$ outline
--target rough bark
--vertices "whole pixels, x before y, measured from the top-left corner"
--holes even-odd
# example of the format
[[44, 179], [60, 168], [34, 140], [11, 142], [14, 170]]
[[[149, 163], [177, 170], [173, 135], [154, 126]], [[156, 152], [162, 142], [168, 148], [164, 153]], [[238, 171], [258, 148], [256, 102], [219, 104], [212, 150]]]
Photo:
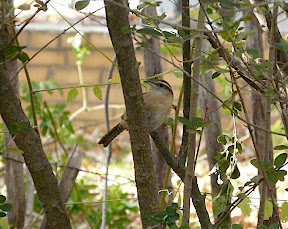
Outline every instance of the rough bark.
[[[120, 75], [128, 120], [128, 124], [135, 170], [135, 178], [143, 228], [148, 228], [150, 224], [148, 218], [144, 216], [148, 213], [156, 213], [159, 209], [158, 203], [156, 175], [155, 174], [154, 164], [151, 152], [147, 124], [147, 115], [144, 108], [144, 104], [139, 77], [139, 65], [136, 59], [132, 40], [130, 32], [126, 33], [121, 32], [123, 28], [129, 27], [129, 22], [128, 17], [129, 11], [121, 5], [127, 7], [127, 2], [120, 0], [110, 1], [106, 0], [105, 5], [107, 25], [115, 52], [117, 57], [118, 68]], [[161, 228], [161, 226], [154, 225], [157, 228]]]
[[[27, 117], [22, 109], [20, 100], [18, 99], [13, 91], [9, 78], [8, 70], [3, 64], [0, 68], [0, 111], [2, 118], [14, 140], [18, 148], [24, 152], [22, 155], [32, 177], [40, 200], [48, 217], [48, 228], [66, 228], [64, 229], [71, 228], [69, 218], [64, 205], [62, 201], [58, 187], [57, 180], [53, 173], [52, 168], [44, 152], [38, 135], [31, 126]], [[3, 49], [8, 45], [8, 35], [6, 30], [2, 28], [0, 32], [0, 62], [4, 62]]]

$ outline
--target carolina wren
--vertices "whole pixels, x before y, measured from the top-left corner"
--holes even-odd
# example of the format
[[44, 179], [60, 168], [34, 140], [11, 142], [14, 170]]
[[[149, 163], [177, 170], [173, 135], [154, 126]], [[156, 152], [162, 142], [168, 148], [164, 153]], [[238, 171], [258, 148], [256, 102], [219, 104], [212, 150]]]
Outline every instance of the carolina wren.
[[[167, 118], [169, 114], [172, 107], [173, 98], [173, 93], [172, 88], [169, 83], [164, 80], [158, 79], [154, 79], [145, 81], [149, 86], [148, 90], [143, 93], [144, 102], [148, 117], [148, 129], [150, 133], [155, 130], [163, 124]], [[108, 146], [109, 143], [122, 132], [128, 129], [127, 116], [125, 111], [121, 117], [121, 121], [114, 127], [105, 135], [100, 139], [99, 144], [103, 144], [104, 147]]]

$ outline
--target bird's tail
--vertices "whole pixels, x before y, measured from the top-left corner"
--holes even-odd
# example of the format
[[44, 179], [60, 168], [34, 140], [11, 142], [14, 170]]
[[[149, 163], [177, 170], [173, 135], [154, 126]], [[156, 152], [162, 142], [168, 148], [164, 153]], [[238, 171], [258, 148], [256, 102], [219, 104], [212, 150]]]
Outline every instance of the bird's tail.
[[124, 131], [125, 129], [121, 124], [120, 122], [119, 124], [118, 124], [110, 130], [107, 134], [102, 137], [98, 143], [99, 144], [103, 144], [104, 147], [107, 147], [113, 139], [117, 137], [120, 133]]

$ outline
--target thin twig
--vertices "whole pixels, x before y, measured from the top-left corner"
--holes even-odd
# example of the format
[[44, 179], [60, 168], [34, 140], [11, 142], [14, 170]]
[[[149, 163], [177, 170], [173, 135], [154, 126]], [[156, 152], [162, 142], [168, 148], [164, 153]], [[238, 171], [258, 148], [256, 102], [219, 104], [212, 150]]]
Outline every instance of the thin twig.
[[44, 102], [44, 106], [46, 109], [52, 124], [54, 131], [55, 136], [59, 144], [64, 152], [66, 156], [68, 156], [68, 152], [64, 145], [63, 144], [61, 139], [59, 135], [58, 136], [57, 126], [52, 114], [46, 101]]
[[[112, 154], [112, 145], [111, 142], [108, 146], [108, 149], [106, 154], [105, 163], [105, 172], [106, 172], [104, 184], [103, 202], [102, 207], [102, 216], [101, 229], [105, 229], [106, 225], [107, 214], [107, 210], [108, 190], [108, 178], [110, 161]], [[107, 133], [109, 130], [110, 132], [109, 110], [109, 102], [110, 90], [110, 86], [108, 83], [106, 87], [105, 98], [105, 121]], [[108, 72], [107, 78], [107, 82], [109, 82], [109, 81], [112, 77], [116, 60], [116, 54], [113, 58], [113, 62], [110, 66]]]
[[[39, 6], [35, 13], [28, 19], [27, 19], [25, 23], [18, 31], [12, 40], [12, 44], [16, 38], [17, 39], [20, 34], [24, 29], [30, 22], [39, 12], [43, 10], [40, 6]], [[44, 4], [47, 8], [47, 4], [52, 0], [47, 0]]]

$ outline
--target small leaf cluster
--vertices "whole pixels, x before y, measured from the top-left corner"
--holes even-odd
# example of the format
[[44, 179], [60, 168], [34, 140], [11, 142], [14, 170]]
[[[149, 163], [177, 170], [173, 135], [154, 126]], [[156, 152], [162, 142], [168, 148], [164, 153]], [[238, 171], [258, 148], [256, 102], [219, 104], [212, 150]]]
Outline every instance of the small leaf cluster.
[[46, 11], [48, 10], [47, 6], [43, 1], [39, 0], [35, 0], [36, 4], [34, 6], [45, 12]]
[[214, 158], [218, 161], [217, 162], [215, 166], [217, 172], [220, 176], [220, 180], [225, 181], [227, 176], [227, 175], [232, 179], [236, 179], [240, 177], [240, 172], [236, 163], [231, 163], [236, 161], [235, 154], [241, 154], [243, 150], [242, 145], [238, 140], [233, 137], [229, 137], [228, 135], [222, 135], [217, 138], [218, 143], [223, 144], [225, 148], [226, 149], [222, 152], [217, 152], [214, 154]]
[[284, 165], [287, 159], [287, 153], [282, 153], [275, 158], [273, 165], [271, 163], [264, 161], [260, 161], [256, 159], [251, 160], [251, 164], [259, 170], [261, 171], [261, 164], [263, 169], [266, 174], [267, 180], [269, 183], [274, 184], [278, 181], [284, 181], [288, 171], [281, 169]]
[[[33, 95], [34, 101], [34, 107], [36, 114], [39, 119], [39, 123], [40, 131], [42, 136], [46, 136], [48, 134], [53, 138], [55, 138], [55, 129], [48, 111], [44, 104], [46, 104], [42, 93], [37, 93]], [[66, 108], [66, 104], [56, 104], [52, 105], [48, 105], [50, 111], [55, 122], [56, 127], [58, 131], [59, 136], [68, 136], [75, 133], [74, 129], [69, 119], [70, 112]], [[35, 91], [40, 90], [48, 89], [47, 93], [54, 94], [54, 90], [49, 90], [54, 88], [58, 86], [52, 79], [47, 81], [38, 83], [32, 82], [32, 86]], [[26, 108], [30, 122], [33, 123], [32, 108], [30, 102], [30, 92], [28, 86], [25, 84], [21, 85], [22, 89], [22, 100], [30, 104]], [[15, 128], [15, 132], [16, 131], [20, 128], [22, 131], [26, 131], [24, 127]], [[63, 137], [62, 140], [67, 141], [72, 140], [67, 137]], [[59, 94], [63, 96], [62, 90], [58, 90]]]
[[[121, 185], [113, 185], [109, 187], [108, 199], [116, 201], [107, 201], [107, 215], [106, 224], [108, 228], [113, 228], [124, 229], [129, 228], [135, 217], [136, 219], [138, 212], [138, 206], [135, 200], [128, 200], [132, 197], [129, 193], [123, 192]], [[76, 225], [75, 224], [76, 228], [83, 227], [83, 217], [85, 213], [86, 222], [87, 221], [91, 222], [89, 224], [91, 228], [100, 228], [101, 226], [101, 209], [89, 204], [74, 204], [72, 205], [68, 205], [67, 208], [69, 214], [73, 215], [73, 221]], [[72, 191], [70, 198], [70, 202], [79, 202], [79, 196], [81, 196], [81, 200], [85, 203], [96, 201], [101, 201], [99, 195], [95, 195], [95, 190], [97, 190], [97, 185], [86, 184], [85, 180], [81, 179], [78, 183], [77, 188]]]
[[19, 60], [23, 63], [29, 60], [30, 59], [28, 55], [22, 50], [26, 48], [26, 46], [17, 46], [10, 44], [4, 48], [3, 53], [5, 60], [10, 60], [12, 61]]
[[186, 118], [178, 116], [178, 121], [182, 123], [182, 124], [187, 126], [187, 127], [186, 131], [189, 132], [195, 132], [195, 131], [199, 132], [198, 128], [202, 128], [208, 126], [209, 126], [214, 122], [210, 121], [205, 121], [201, 118], [199, 117], [195, 117], [191, 118], [191, 120], [186, 119]]
[[177, 203], [171, 203], [171, 205], [167, 207], [162, 211], [158, 212], [156, 215], [150, 214], [146, 214], [145, 217], [150, 220], [151, 225], [155, 224], [156, 223], [166, 226], [171, 229], [189, 229], [189, 226], [182, 226], [178, 227], [177, 224], [178, 219], [179, 221], [180, 216], [178, 212], [180, 210]]
[[7, 212], [11, 211], [12, 207], [12, 205], [7, 203], [6, 202], [6, 197], [2, 195], [0, 195], [0, 218], [5, 217], [7, 214]]

